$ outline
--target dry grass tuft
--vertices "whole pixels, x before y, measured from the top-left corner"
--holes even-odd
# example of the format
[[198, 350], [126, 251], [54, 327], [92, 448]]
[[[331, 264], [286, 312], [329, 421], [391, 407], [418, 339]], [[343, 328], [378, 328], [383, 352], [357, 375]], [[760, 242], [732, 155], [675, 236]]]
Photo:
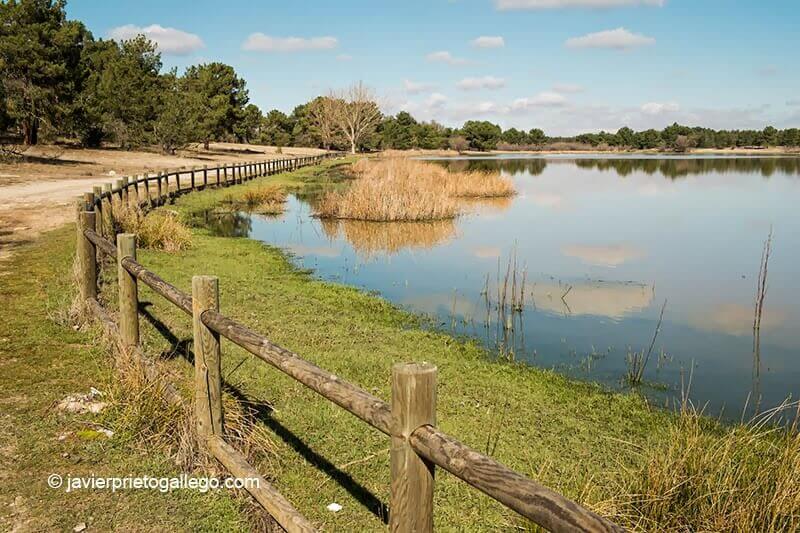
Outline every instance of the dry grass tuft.
[[189, 248], [191, 244], [191, 232], [180, 220], [178, 214], [168, 210], [161, 209], [146, 214], [140, 207], [131, 205], [117, 204], [112, 211], [117, 232], [132, 233], [137, 234], [137, 244], [142, 247], [169, 252], [176, 252]]
[[[179, 381], [180, 376], [170, 373], [165, 365], [158, 361], [147, 363], [135, 352], [123, 349], [112, 339], [106, 341], [114, 346], [114, 363], [116, 371], [112, 382], [108, 384], [107, 398], [112, 407], [108, 414], [116, 432], [126, 435], [145, 451], [157, 449], [170, 457], [185, 471], [201, 471], [214, 475], [224, 475], [222, 468], [198, 444], [194, 409], [191, 401], [183, 398], [175, 402], [173, 382]], [[223, 408], [225, 419], [225, 440], [249, 458], [268, 459], [275, 456], [275, 444], [263, 425], [258, 422], [256, 409], [239, 401], [229, 394], [223, 394]]]
[[512, 181], [498, 173], [476, 172], [451, 172], [439, 165], [406, 158], [364, 159], [355, 162], [351, 171], [359, 178], [343, 192], [330, 192], [323, 197], [316, 207], [316, 214], [323, 218], [349, 219], [371, 221], [426, 221], [452, 219], [462, 211], [456, 198], [486, 198], [507, 197], [515, 194]]
[[800, 434], [797, 430], [797, 417], [790, 427], [776, 426], [774, 418], [789, 406], [784, 406], [758, 417], [749, 423], [726, 428], [704, 417], [692, 408], [685, 408], [670, 429], [670, 438], [642, 450], [645, 468], [626, 472], [624, 485], [620, 487], [621, 497], [600, 505], [603, 513], [637, 530], [654, 531], [761, 531], [766, 532], [797, 531], [800, 525]]
[[284, 212], [287, 195], [281, 186], [272, 184], [261, 187], [249, 189], [242, 194], [242, 202], [246, 205], [248, 209], [256, 213], [273, 215], [277, 215]]

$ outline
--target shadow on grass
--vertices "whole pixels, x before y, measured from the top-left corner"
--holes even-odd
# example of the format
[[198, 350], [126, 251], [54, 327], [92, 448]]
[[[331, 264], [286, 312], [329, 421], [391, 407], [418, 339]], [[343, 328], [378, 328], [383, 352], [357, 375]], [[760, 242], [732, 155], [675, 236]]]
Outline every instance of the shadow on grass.
[[[344, 489], [371, 513], [381, 520], [384, 524], [388, 524], [388, 507], [375, 495], [351, 476], [303, 442], [302, 438], [273, 417], [273, 408], [265, 402], [252, 400], [235, 385], [223, 381], [223, 388], [245, 407], [252, 412], [256, 419], [262, 423], [312, 465], [327, 475]], [[166, 359], [182, 358], [193, 366], [194, 354], [190, 347], [193, 339], [180, 339], [170, 330], [168, 326], [152, 314], [148, 308], [152, 306], [152, 302], [140, 302], [140, 313], [169, 343], [171, 348], [167, 351], [162, 352], [161, 356]]]

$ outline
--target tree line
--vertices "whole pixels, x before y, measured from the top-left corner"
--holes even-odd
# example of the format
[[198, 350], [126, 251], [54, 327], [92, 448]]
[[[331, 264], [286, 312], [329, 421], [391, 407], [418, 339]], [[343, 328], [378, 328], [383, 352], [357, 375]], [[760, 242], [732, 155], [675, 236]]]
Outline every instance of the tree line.
[[760, 130], [718, 130], [674, 124], [661, 130], [634, 131], [627, 126], [613, 132], [587, 133], [570, 137], [550, 137], [541, 129], [504, 129], [488, 121], [469, 120], [457, 129], [434, 122], [418, 121], [406, 110], [393, 115], [382, 115], [376, 95], [360, 82], [340, 91], [334, 91], [297, 106], [288, 114], [274, 108], [266, 113], [250, 101], [245, 80], [229, 65], [218, 62], [189, 66], [181, 75], [175, 69], [162, 73], [162, 61], [156, 45], [142, 36], [123, 41], [96, 39], [80, 21], [66, 19], [65, 0], [9, 0], [0, 3], [0, 134], [5, 141], [17, 139], [26, 145], [66, 138], [92, 148], [108, 142], [126, 149], [153, 144], [170, 153], [191, 143], [203, 143], [207, 149], [211, 141], [231, 141], [278, 146], [301, 146], [356, 151], [390, 149], [451, 149], [459, 151], [570, 149], [660, 149], [683, 151], [693, 148], [800, 146], [800, 131], [796, 128], [780, 130], [770, 126]]

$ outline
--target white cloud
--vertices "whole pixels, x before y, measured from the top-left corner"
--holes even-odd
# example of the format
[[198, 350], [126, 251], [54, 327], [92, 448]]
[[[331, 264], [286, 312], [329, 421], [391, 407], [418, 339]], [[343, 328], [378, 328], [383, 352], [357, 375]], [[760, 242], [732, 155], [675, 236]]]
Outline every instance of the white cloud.
[[473, 46], [480, 48], [500, 48], [505, 46], [504, 38], [500, 36], [481, 36], [471, 41]]
[[406, 78], [403, 83], [405, 91], [409, 94], [417, 94], [427, 92], [435, 88], [435, 85], [429, 83], [419, 82], [415, 82]]
[[440, 93], [436, 92], [431, 94], [425, 102], [426, 105], [432, 109], [437, 109], [441, 108], [445, 105], [447, 101], [447, 97]]
[[628, 49], [639, 46], [650, 45], [655, 44], [655, 39], [641, 34], [635, 34], [624, 28], [621, 27], [611, 30], [602, 31], [568, 39], [565, 44], [569, 48], [606, 48], [620, 50]]
[[491, 76], [485, 76], [483, 77], [469, 77], [463, 79], [457, 83], [457, 87], [463, 90], [474, 90], [485, 89], [494, 90], [502, 88], [506, 85], [505, 79]]
[[666, 4], [666, 0], [495, 0], [495, 5], [497, 9], [504, 10], [527, 9], [548, 9], [571, 8], [606, 8], [636, 6], [650, 6], [661, 7]]
[[155, 24], [148, 26], [142, 27], [130, 24], [112, 28], [108, 33], [109, 37], [116, 40], [129, 40], [139, 35], [143, 35], [157, 45], [159, 51], [166, 54], [181, 55], [187, 55], [200, 49], [204, 46], [202, 39], [197, 35], [180, 30], [175, 28], [165, 27]]
[[515, 110], [526, 110], [534, 108], [547, 107], [559, 107], [565, 105], [567, 102], [566, 97], [559, 93], [546, 91], [529, 98], [517, 98], [512, 104], [511, 108]]
[[454, 57], [450, 52], [446, 51], [436, 51], [438, 52], [433, 52], [427, 55], [426, 59], [431, 62], [441, 62], [446, 63], [452, 65], [463, 65], [467, 64], [467, 60], [462, 58]]
[[306, 38], [298, 37], [275, 37], [266, 35], [260, 32], [257, 32], [250, 35], [242, 45], [242, 49], [249, 51], [270, 52], [291, 52], [334, 49], [338, 46], [338, 40], [334, 37], [327, 36]]
[[552, 91], [557, 93], [566, 94], [570, 94], [579, 93], [584, 91], [584, 87], [576, 84], [557, 84], [552, 87]]
[[649, 102], [642, 105], [639, 109], [644, 113], [650, 115], [657, 115], [670, 112], [676, 112], [680, 110], [680, 105], [676, 102]]
[[340, 54], [336, 56], [336, 59], [339, 61], [349, 61], [353, 59], [353, 58], [351, 55], [347, 54]]

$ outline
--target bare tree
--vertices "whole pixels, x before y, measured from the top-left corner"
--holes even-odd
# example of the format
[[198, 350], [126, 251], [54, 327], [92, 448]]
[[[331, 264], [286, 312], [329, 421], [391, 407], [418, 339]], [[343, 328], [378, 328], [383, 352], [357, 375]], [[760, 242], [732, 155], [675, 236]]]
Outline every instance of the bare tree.
[[361, 81], [339, 92], [331, 93], [330, 97], [334, 104], [334, 112], [335, 122], [351, 145], [351, 153], [355, 154], [358, 145], [365, 137], [373, 132], [379, 123], [382, 117], [374, 92], [366, 86]]
[[314, 99], [308, 106], [308, 116], [313, 126], [317, 131], [325, 149], [329, 149], [335, 138], [338, 131], [336, 116], [337, 105], [337, 101], [333, 98], [329, 96], [321, 96]]

